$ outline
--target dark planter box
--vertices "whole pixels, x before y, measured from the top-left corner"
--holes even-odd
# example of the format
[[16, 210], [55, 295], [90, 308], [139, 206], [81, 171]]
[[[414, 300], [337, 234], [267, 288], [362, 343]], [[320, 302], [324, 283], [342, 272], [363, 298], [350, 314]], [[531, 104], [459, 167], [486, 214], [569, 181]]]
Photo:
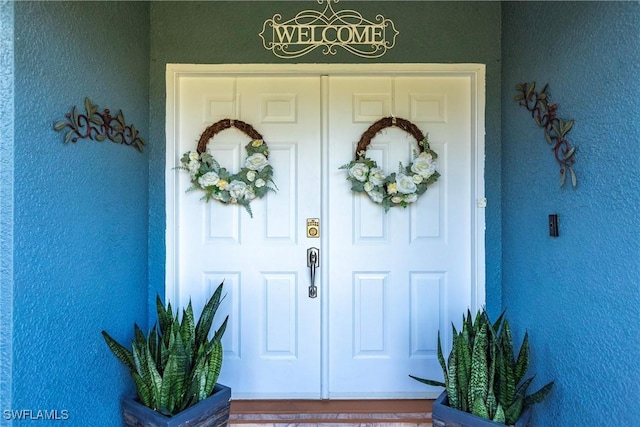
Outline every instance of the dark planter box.
[[126, 427], [217, 427], [226, 426], [228, 422], [230, 405], [231, 389], [228, 387], [220, 384], [216, 384], [212, 396], [181, 412], [172, 417], [165, 416], [141, 404], [135, 399], [124, 399], [122, 403], [123, 415]]
[[[432, 423], [433, 427], [495, 427], [500, 426], [504, 427], [505, 424], [495, 422], [476, 416], [472, 414], [455, 409], [448, 406], [448, 400], [445, 391], [433, 402], [432, 417]], [[529, 423], [531, 415], [531, 407], [527, 407], [522, 413], [520, 417], [516, 422], [515, 427], [526, 427]]]

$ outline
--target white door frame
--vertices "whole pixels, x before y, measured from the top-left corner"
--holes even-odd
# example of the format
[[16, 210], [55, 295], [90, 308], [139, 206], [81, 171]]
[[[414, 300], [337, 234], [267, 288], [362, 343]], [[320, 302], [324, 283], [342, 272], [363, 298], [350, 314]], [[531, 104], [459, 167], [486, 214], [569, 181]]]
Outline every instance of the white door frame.
[[[178, 79], [187, 75], [214, 75], [218, 76], [265, 75], [379, 75], [383, 73], [398, 76], [423, 75], [455, 75], [468, 76], [471, 82], [472, 106], [472, 151], [471, 155], [472, 165], [471, 178], [472, 200], [468, 201], [477, 209], [472, 209], [471, 238], [473, 243], [472, 264], [471, 305], [470, 309], [474, 312], [485, 304], [485, 210], [486, 202], [484, 190], [485, 112], [485, 64], [414, 64], [399, 64], [166, 64], [166, 165], [165, 174], [166, 196], [166, 244], [165, 285], [166, 300], [179, 304], [176, 265], [178, 260], [175, 253], [177, 214], [177, 194], [179, 174], [175, 167], [179, 165], [180, 153], [176, 152], [176, 124], [178, 119], [175, 107], [178, 96]], [[325, 295], [321, 302], [321, 346], [322, 398], [328, 398], [328, 344], [329, 300]], [[328, 121], [323, 117], [322, 126], [322, 155], [325, 160], [328, 155]], [[328, 163], [323, 161], [322, 178], [322, 196], [328, 195]], [[328, 263], [321, 263], [321, 278], [328, 280]], [[322, 205], [321, 218], [329, 218], [327, 203]], [[320, 244], [324, 247], [326, 233], [321, 233]], [[327, 284], [322, 282], [322, 289], [328, 289]]]

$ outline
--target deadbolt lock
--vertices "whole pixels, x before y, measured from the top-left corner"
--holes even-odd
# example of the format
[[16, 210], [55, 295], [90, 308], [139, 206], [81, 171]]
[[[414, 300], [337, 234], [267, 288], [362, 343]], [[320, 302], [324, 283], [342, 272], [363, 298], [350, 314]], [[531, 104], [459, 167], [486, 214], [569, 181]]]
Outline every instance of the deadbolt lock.
[[320, 223], [319, 218], [307, 218], [307, 222], [306, 226], [307, 232], [307, 237], [310, 238], [319, 238], [320, 236]]

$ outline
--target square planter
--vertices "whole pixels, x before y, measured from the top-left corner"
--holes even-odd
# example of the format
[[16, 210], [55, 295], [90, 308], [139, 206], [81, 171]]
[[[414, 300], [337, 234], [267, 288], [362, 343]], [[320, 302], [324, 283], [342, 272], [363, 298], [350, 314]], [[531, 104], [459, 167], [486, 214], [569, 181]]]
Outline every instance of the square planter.
[[[448, 399], [445, 391], [433, 402], [432, 417], [432, 421], [433, 427], [496, 427], [500, 426], [504, 427], [505, 424], [495, 422], [476, 416], [472, 414], [455, 409], [448, 406]], [[531, 407], [525, 408], [520, 417], [516, 422], [515, 427], [526, 427], [529, 423], [531, 415]]]
[[231, 391], [229, 387], [220, 384], [216, 384], [213, 394], [208, 398], [171, 417], [165, 416], [143, 405], [133, 398], [125, 399], [122, 402], [123, 415], [126, 427], [221, 427], [227, 425], [229, 416]]

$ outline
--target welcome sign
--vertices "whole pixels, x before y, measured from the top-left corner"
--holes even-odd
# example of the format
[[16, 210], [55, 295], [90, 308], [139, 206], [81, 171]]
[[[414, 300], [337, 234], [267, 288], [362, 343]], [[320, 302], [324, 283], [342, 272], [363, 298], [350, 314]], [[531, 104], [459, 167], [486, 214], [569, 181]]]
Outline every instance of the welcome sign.
[[[381, 57], [390, 49], [394, 47], [396, 37], [399, 33], [391, 20], [385, 18], [381, 15], [375, 16], [375, 22], [365, 19], [359, 12], [352, 10], [343, 10], [335, 11], [330, 2], [337, 3], [338, 0], [326, 0], [326, 5], [323, 11], [307, 10], [301, 11], [289, 20], [283, 21], [282, 14], [277, 14], [264, 22], [262, 32], [258, 33], [266, 50], [270, 50], [277, 56], [281, 58], [296, 58], [304, 55], [318, 48], [323, 46], [323, 54], [336, 54], [336, 47], [342, 48], [358, 56], [369, 58]], [[319, 5], [325, 0], [318, 0]]]

